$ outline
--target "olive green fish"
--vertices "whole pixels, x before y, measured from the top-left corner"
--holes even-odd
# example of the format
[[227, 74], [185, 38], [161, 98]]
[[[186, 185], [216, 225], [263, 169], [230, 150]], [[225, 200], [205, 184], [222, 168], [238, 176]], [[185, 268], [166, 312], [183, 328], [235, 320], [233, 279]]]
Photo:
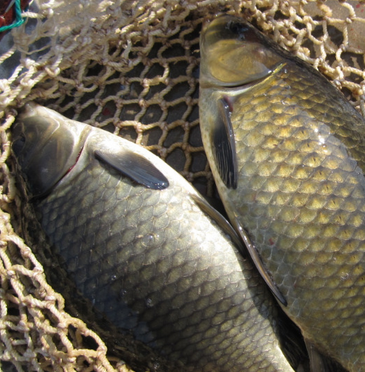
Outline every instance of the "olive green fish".
[[[200, 43], [201, 57], [200, 80], [200, 121], [204, 146], [222, 200], [231, 222], [244, 241], [257, 267], [290, 318], [300, 327], [309, 347], [335, 359], [345, 368], [353, 372], [365, 371], [365, 123], [363, 118], [323, 76], [305, 63], [282, 49], [256, 29], [239, 18], [225, 15], [216, 18], [202, 30]], [[313, 360], [313, 368], [325, 368]]]
[[254, 267], [242, 257], [233, 242], [239, 239], [225, 219], [209, 206], [187, 181], [160, 159], [140, 146], [101, 130], [66, 118], [50, 109], [32, 104], [20, 115], [13, 131], [14, 139], [13, 148], [32, 195], [36, 210], [41, 216], [41, 224], [55, 250], [64, 259], [68, 271], [82, 294], [93, 302], [94, 306], [118, 327], [133, 332], [135, 338], [146, 343], [166, 357], [183, 362], [192, 371], [294, 371], [280, 349], [276, 302]]

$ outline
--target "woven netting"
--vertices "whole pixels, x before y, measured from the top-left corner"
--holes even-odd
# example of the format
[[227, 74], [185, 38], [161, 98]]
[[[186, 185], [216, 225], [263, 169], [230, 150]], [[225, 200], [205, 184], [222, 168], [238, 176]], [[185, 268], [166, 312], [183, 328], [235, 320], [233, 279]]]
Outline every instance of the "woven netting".
[[[82, 320], [70, 314], [64, 299], [46, 280], [46, 268], [33, 246], [24, 242], [27, 232], [25, 220], [32, 218], [16, 181], [11, 152], [11, 137], [9, 129], [15, 120], [16, 110], [29, 101], [37, 101], [71, 118], [103, 128], [143, 145], [164, 159], [205, 194], [214, 195], [214, 185], [206, 161], [200, 137], [198, 110], [199, 56], [199, 33], [203, 21], [212, 17], [219, 12], [237, 14], [251, 21], [281, 45], [318, 68], [342, 91], [360, 112], [364, 112], [364, 83], [365, 19], [361, 19], [365, 6], [355, 1], [339, 2], [276, 1], [116, 0], [40, 0], [24, 14], [28, 21], [7, 35], [0, 43], [1, 52], [0, 61], [0, 118], [2, 122], [0, 129], [1, 152], [0, 221], [0, 357], [3, 369], [23, 371], [127, 371], [122, 355], [117, 357], [107, 349], [104, 338]], [[163, 370], [152, 358], [142, 362], [141, 370]]]

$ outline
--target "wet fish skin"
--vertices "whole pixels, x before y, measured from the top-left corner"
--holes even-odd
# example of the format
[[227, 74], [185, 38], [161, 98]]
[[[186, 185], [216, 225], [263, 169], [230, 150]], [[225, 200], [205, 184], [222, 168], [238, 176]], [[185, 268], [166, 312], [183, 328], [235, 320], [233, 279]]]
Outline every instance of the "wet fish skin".
[[[201, 38], [200, 121], [204, 147], [222, 200], [232, 225], [253, 243], [273, 284], [283, 296], [288, 304], [282, 308], [301, 329], [305, 338], [324, 354], [332, 357], [350, 371], [365, 371], [365, 136], [365, 121], [336, 89], [321, 75], [302, 61], [288, 54], [250, 25], [236, 17], [223, 16], [216, 19], [203, 30]], [[230, 161], [225, 164], [219, 160], [225, 156], [217, 153], [223, 149], [231, 160], [236, 156], [237, 165]], [[240, 50], [222, 47], [227, 42]], [[234, 140], [230, 143], [229, 128], [233, 132]], [[234, 71], [236, 83], [227, 72]], [[223, 133], [220, 140], [216, 138], [216, 133]], [[225, 73], [219, 72], [226, 65]]]
[[[83, 295], [93, 301], [95, 308], [103, 313], [119, 327], [132, 330], [135, 337], [161, 352], [165, 357], [184, 362], [190, 371], [293, 371], [279, 347], [276, 304], [254, 267], [242, 257], [227, 234], [199, 206], [201, 199], [192, 186], [160, 159], [139, 146], [98, 129], [69, 120], [51, 110], [38, 106], [31, 106], [20, 116], [14, 132], [18, 133], [13, 146], [20, 163], [26, 171], [34, 160], [42, 164], [41, 152], [48, 159], [51, 148], [44, 152], [51, 140], [42, 141], [42, 132], [33, 141], [26, 136], [39, 121], [58, 126], [67, 143], [73, 143], [74, 149], [69, 158], [78, 161], [55, 187], [51, 189], [49, 176], [43, 184], [36, 176], [37, 191], [41, 196], [33, 200], [36, 210], [42, 214], [41, 223], [55, 250], [65, 261], [70, 275]], [[169, 186], [158, 190], [137, 183], [108, 164], [104, 159], [128, 156], [132, 159], [136, 153], [150, 164], [151, 168], [157, 168], [168, 181]], [[66, 128], [75, 135], [72, 140], [64, 133]], [[131, 167], [138, 170], [141, 165], [132, 161]], [[65, 166], [54, 162], [63, 173]], [[27, 175], [28, 182], [33, 180], [33, 173]], [[31, 153], [38, 144], [40, 149]], [[22, 155], [23, 148], [27, 156]], [[95, 157], [95, 148], [99, 155]]]

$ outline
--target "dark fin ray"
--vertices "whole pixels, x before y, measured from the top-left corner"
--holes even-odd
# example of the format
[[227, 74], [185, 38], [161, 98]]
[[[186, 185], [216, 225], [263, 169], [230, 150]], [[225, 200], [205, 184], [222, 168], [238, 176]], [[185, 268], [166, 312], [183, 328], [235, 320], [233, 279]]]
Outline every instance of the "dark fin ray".
[[293, 369], [298, 372], [309, 372], [309, 359], [307, 351], [305, 342], [300, 329], [287, 315], [280, 306], [277, 306], [278, 312], [277, 320], [280, 337], [280, 345], [283, 352]]
[[260, 274], [272, 292], [281, 303], [285, 306], [288, 304], [286, 300], [272, 279], [270, 275], [264, 266], [262, 261], [255, 247], [248, 236], [246, 232], [239, 222], [236, 217], [235, 222], [238, 229], [238, 232], [244, 243], [249, 253], [254, 264], [258, 270]]
[[122, 174], [130, 178], [139, 184], [143, 185], [148, 188], [159, 190], [167, 188], [170, 185], [167, 179], [150, 161], [139, 155], [130, 151], [124, 150], [119, 154], [112, 153], [108, 153], [104, 151], [96, 150], [94, 153], [96, 159], [109, 165]]
[[226, 187], [235, 189], [237, 186], [238, 171], [237, 166], [237, 160], [235, 144], [234, 134], [230, 118], [231, 110], [229, 103], [223, 98], [220, 98], [217, 103], [219, 114], [215, 121], [215, 125], [212, 136], [212, 145], [214, 157], [219, 174]]
[[312, 342], [305, 338], [304, 338], [309, 357], [310, 363], [310, 372], [347, 372], [347, 370], [345, 369], [333, 359], [323, 354], [314, 346]]
[[323, 359], [322, 359], [321, 355], [312, 343], [306, 339], [305, 340], [310, 362], [310, 371], [313, 372], [326, 372], [326, 371]]
[[228, 235], [229, 235], [234, 244], [236, 245], [240, 252], [243, 256], [247, 256], [247, 251], [243, 245], [241, 240], [234, 229], [227, 220], [204, 199], [196, 195], [191, 195], [192, 198], [201, 210], [217, 223], [218, 226]]

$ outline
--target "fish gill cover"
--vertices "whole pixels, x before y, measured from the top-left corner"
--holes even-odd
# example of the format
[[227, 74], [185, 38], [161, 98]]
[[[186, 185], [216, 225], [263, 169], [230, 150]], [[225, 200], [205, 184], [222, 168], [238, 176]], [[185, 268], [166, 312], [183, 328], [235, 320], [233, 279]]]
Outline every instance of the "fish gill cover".
[[[253, 1], [139, 0], [50, 1], [40, 0], [33, 3], [24, 15], [26, 23], [6, 34], [0, 43], [0, 112], [2, 123], [0, 130], [1, 149], [0, 276], [0, 358], [4, 370], [12, 365], [19, 371], [39, 370], [43, 371], [79, 370], [92, 371], [128, 371], [123, 361], [105, 347], [105, 339], [94, 332], [75, 316], [78, 312], [70, 307], [65, 309], [65, 299], [46, 280], [45, 273], [52, 271], [52, 260], [47, 254], [46, 243], [25, 200], [21, 188], [15, 185], [13, 160], [9, 158], [11, 145], [10, 128], [16, 117], [16, 109], [33, 100], [52, 108], [70, 118], [103, 128], [143, 145], [168, 162], [204, 194], [214, 196], [214, 184], [205, 157], [200, 137], [198, 112], [199, 36], [202, 22], [220, 12], [226, 12], [243, 17], [257, 26], [282, 46], [319, 69], [342, 91], [359, 111], [364, 113], [364, 94], [365, 6], [357, 1], [336, 2], [276, 1]], [[131, 360], [137, 360], [135, 369], [166, 370], [171, 366], [158, 359], [147, 349], [132, 357], [134, 345], [127, 338], [124, 353]], [[34, 229], [37, 233], [28, 238], [25, 233]], [[30, 247], [25, 244], [23, 238], [32, 243]]]

